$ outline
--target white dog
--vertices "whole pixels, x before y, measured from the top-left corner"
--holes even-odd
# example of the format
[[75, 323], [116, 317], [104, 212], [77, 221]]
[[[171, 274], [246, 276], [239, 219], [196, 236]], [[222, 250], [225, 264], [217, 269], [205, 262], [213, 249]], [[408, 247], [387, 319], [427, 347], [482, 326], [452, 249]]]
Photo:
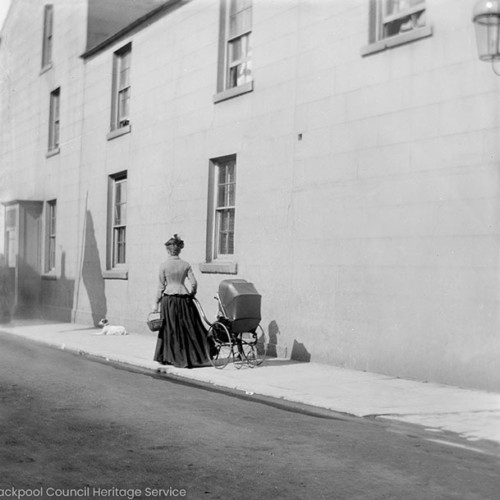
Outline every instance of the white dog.
[[102, 328], [101, 332], [95, 334], [98, 335], [126, 335], [128, 334], [124, 326], [119, 326], [109, 325], [108, 319], [104, 318], [99, 321], [98, 325], [102, 327]]

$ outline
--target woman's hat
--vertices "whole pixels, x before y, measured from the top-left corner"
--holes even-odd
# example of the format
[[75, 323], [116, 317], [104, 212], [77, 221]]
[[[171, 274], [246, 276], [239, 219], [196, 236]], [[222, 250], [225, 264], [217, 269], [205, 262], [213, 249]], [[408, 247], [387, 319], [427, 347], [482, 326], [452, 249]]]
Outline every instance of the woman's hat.
[[179, 238], [177, 234], [173, 234], [175, 235], [167, 241], [165, 242], [165, 246], [175, 246], [181, 249], [184, 247], [184, 242], [183, 240]]

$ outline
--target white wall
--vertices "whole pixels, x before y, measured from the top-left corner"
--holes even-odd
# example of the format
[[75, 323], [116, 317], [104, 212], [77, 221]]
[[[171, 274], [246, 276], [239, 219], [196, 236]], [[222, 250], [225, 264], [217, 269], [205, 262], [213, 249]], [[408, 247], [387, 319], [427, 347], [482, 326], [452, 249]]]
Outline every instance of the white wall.
[[[236, 256], [239, 276], [252, 281], [263, 296], [263, 326], [276, 335], [280, 353], [290, 355], [296, 341], [311, 355], [311, 360], [405, 377], [498, 390], [500, 382], [496, 367], [499, 351], [498, 328], [498, 93], [500, 81], [476, 56], [471, 15], [473, 1], [428, 0], [427, 17], [434, 30], [431, 37], [365, 57], [360, 54], [368, 39], [368, 6], [364, 0], [324, 2], [255, 0], [253, 40], [254, 92], [215, 104], [219, 13], [217, 2], [190, 2], [86, 61], [80, 171], [63, 168], [61, 153], [57, 191], [67, 193], [68, 215], [60, 226], [72, 273], [75, 277], [85, 200], [93, 221], [93, 268], [105, 268], [107, 177], [126, 168], [128, 172], [128, 280], [103, 280], [106, 314], [132, 330], [145, 330], [145, 319], [156, 288], [157, 267], [164, 256], [163, 242], [176, 231], [187, 241], [183, 256], [193, 264], [200, 280], [199, 297], [210, 316], [215, 312], [214, 294], [221, 279], [232, 276], [201, 274], [196, 266], [205, 260], [206, 221], [209, 159], [229, 154], [237, 154]], [[109, 141], [112, 52], [131, 40], [132, 44], [132, 132]], [[93, 285], [82, 283], [77, 317], [91, 321]], [[77, 165], [76, 151], [67, 164]], [[34, 155], [33, 148], [19, 155]]]

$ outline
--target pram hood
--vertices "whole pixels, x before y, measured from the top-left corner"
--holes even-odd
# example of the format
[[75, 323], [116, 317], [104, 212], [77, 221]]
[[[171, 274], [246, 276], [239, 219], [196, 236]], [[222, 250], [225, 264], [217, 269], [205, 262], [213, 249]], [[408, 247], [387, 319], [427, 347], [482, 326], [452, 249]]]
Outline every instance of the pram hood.
[[232, 331], [235, 333], [248, 332], [255, 331], [261, 320], [261, 296], [257, 291], [253, 284], [243, 279], [229, 279], [221, 281], [218, 292], [219, 299], [222, 307], [224, 316], [232, 322]]

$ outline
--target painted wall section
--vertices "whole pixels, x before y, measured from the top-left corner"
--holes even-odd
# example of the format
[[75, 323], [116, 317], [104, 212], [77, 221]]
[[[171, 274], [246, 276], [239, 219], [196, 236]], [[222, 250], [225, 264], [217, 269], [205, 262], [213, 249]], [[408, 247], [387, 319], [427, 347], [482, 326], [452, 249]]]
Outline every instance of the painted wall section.
[[[66, 158], [63, 168], [46, 161], [44, 174], [35, 168], [39, 144], [32, 138], [44, 130], [41, 110], [38, 123], [15, 127], [16, 143], [8, 147], [9, 162], [34, 181], [30, 189], [11, 176], [8, 197], [58, 197], [65, 206], [60, 225], [60, 263], [65, 252], [64, 279], [74, 284], [71, 302], [60, 306], [80, 321], [91, 323], [101, 314], [133, 331], [146, 331], [145, 320], [155, 293], [157, 268], [165, 256], [163, 242], [176, 232], [187, 241], [183, 256], [192, 263], [200, 281], [199, 298], [210, 316], [216, 314], [213, 296], [221, 279], [238, 276], [253, 282], [263, 297], [263, 326], [277, 343], [277, 353], [361, 370], [490, 390], [500, 390], [498, 317], [499, 197], [499, 79], [477, 59], [471, 15], [473, 1], [428, 0], [425, 13], [433, 36], [363, 57], [360, 50], [368, 44], [368, 1], [253, 1], [253, 91], [215, 104], [219, 35], [219, 5], [213, 1], [188, 2], [169, 11], [148, 26], [130, 33], [96, 55], [70, 63], [64, 78], [70, 78], [72, 64], [75, 96], [62, 125], [66, 139], [57, 162]], [[205, 261], [209, 160], [228, 155], [237, 155], [236, 240], [237, 275], [202, 274], [197, 266]], [[107, 278], [109, 177], [127, 171], [127, 279]], [[131, 73], [130, 132], [109, 140], [111, 108], [113, 53], [131, 42]], [[52, 309], [58, 308], [63, 279], [57, 279], [46, 293]], [[41, 92], [43, 79], [22, 92]], [[14, 76], [16, 83], [23, 76], [21, 63]], [[30, 52], [23, 44], [15, 50]]]

